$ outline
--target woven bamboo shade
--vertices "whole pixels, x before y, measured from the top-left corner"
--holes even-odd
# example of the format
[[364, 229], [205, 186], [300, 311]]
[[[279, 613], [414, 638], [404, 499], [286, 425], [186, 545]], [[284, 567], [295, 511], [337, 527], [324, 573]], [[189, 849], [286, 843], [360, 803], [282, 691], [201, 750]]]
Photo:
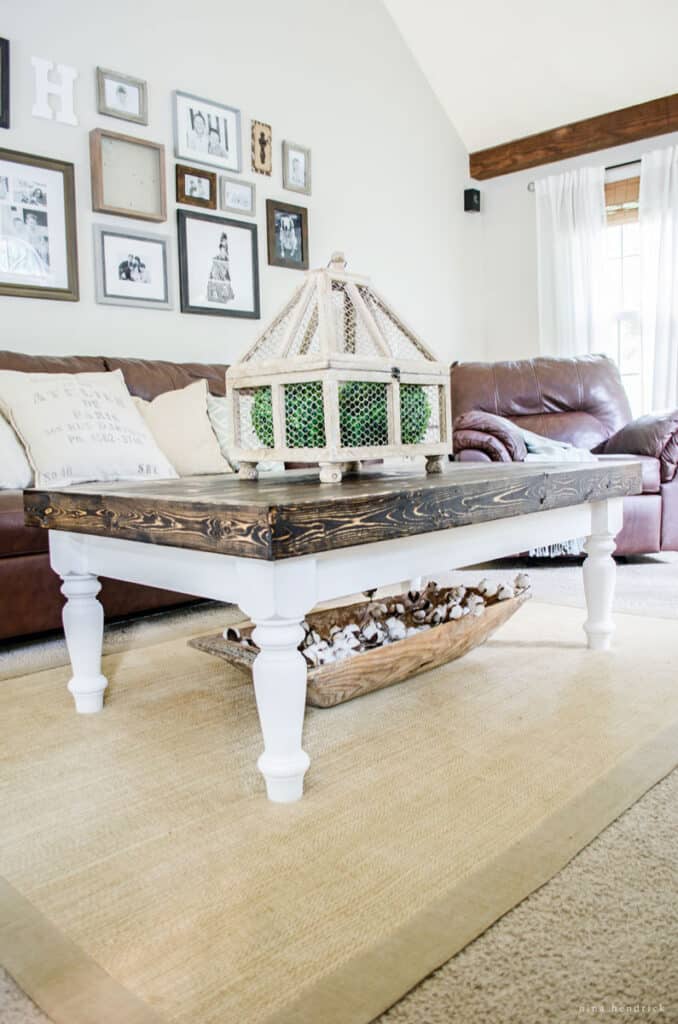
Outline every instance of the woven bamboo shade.
[[605, 201], [607, 213], [607, 222], [610, 226], [637, 221], [639, 216], [638, 205], [639, 199], [640, 177], [636, 176], [617, 181], [605, 183]]

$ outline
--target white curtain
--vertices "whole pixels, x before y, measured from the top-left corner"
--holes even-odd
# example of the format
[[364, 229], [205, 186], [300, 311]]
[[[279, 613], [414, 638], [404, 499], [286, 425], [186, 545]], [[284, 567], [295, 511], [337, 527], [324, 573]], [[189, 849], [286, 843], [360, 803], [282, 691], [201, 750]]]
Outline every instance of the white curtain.
[[537, 180], [535, 184], [537, 216], [540, 351], [546, 355], [571, 356], [605, 350], [604, 282], [605, 222], [604, 167], [585, 167]]
[[639, 209], [641, 232], [641, 304], [644, 368], [644, 406], [657, 411], [678, 406], [678, 145], [643, 155], [641, 163]]

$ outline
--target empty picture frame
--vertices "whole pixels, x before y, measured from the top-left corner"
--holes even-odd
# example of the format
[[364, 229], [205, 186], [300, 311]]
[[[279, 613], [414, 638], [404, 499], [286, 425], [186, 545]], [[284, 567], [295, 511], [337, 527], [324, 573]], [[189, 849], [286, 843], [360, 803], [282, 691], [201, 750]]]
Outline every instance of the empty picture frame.
[[176, 164], [176, 199], [177, 203], [195, 206], [213, 210], [217, 208], [217, 173], [203, 168], [192, 167], [182, 164]]
[[166, 221], [165, 147], [161, 144], [100, 129], [90, 131], [90, 146], [92, 205], [94, 211], [156, 222]]
[[168, 236], [145, 233], [132, 228], [128, 231], [103, 225], [94, 225], [94, 254], [96, 289], [96, 301], [103, 304], [120, 305], [159, 309], [172, 309], [170, 265], [170, 240]]
[[97, 107], [98, 113], [144, 125], [148, 125], [148, 106], [147, 83], [143, 80], [97, 66], [96, 72], [97, 80]]
[[0, 38], [0, 128], [9, 129], [10, 125], [10, 48], [9, 40], [4, 38]]

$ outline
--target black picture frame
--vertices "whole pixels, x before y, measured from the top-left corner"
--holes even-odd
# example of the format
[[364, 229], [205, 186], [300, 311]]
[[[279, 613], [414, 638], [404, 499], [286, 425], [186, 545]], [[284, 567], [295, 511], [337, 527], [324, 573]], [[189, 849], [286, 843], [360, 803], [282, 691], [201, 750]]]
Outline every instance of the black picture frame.
[[0, 38], [0, 128], [5, 129], [10, 129], [10, 43], [8, 39], [4, 38]]
[[[250, 319], [260, 319], [260, 291], [258, 257], [258, 233], [256, 224], [210, 214], [198, 213], [191, 210], [177, 210], [178, 246], [180, 289], [180, 312], [204, 315], [221, 316]], [[187, 223], [191, 220], [212, 222], [223, 227], [228, 227], [249, 232], [251, 248], [251, 269], [254, 304], [253, 310], [231, 309], [227, 308], [219, 309], [212, 306], [192, 305], [190, 301], [189, 276], [189, 255], [187, 237]]]
[[[309, 266], [308, 219], [308, 209], [303, 207], [272, 199], [267, 199], [266, 203], [267, 213], [267, 249], [269, 265], [297, 270], [307, 270]], [[300, 216], [301, 224], [301, 260], [284, 258], [279, 255], [276, 242], [276, 212]]]

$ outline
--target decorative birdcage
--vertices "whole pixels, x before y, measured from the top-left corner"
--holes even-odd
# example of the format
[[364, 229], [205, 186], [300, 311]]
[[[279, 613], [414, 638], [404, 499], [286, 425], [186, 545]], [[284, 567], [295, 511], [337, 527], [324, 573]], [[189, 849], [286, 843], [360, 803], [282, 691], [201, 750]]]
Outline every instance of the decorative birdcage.
[[275, 460], [318, 463], [322, 482], [337, 482], [364, 459], [425, 455], [427, 472], [440, 472], [442, 458], [452, 451], [448, 365], [436, 361], [429, 349], [373, 289], [367, 278], [348, 273], [343, 255], [336, 253], [327, 268], [308, 272], [302, 285], [244, 356], [227, 370], [227, 389], [232, 397], [234, 452], [241, 477], [255, 479], [257, 462]]

